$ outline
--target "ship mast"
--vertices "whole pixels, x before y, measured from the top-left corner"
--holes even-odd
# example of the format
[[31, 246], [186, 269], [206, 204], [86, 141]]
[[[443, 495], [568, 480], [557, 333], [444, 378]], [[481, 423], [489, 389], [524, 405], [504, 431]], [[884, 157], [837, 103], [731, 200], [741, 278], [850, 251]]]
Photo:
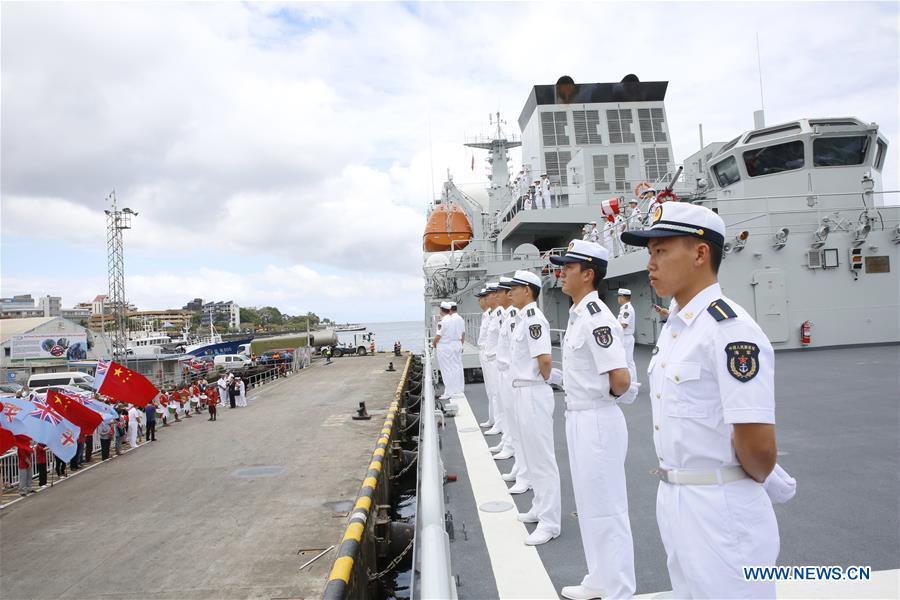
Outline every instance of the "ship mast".
[[499, 112], [490, 116], [490, 121], [496, 120], [496, 132], [492, 140], [478, 140], [466, 143], [466, 147], [488, 150], [488, 160], [490, 167], [488, 192], [489, 200], [489, 212], [493, 214], [502, 209], [509, 203], [511, 196], [509, 185], [509, 149], [521, 146], [521, 141], [513, 141], [507, 139], [502, 129], [503, 121]]

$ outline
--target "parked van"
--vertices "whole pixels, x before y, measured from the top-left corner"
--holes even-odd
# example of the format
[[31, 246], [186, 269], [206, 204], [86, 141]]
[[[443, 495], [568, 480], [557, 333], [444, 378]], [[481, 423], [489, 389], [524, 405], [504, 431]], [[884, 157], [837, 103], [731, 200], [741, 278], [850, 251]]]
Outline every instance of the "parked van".
[[74, 385], [82, 387], [92, 387], [94, 382], [94, 377], [85, 373], [76, 371], [64, 372], [33, 374], [28, 380], [28, 387], [33, 390], [37, 389], [38, 391], [53, 386]]
[[214, 356], [214, 365], [229, 371], [252, 366], [251, 360], [246, 356], [238, 354], [223, 354]]

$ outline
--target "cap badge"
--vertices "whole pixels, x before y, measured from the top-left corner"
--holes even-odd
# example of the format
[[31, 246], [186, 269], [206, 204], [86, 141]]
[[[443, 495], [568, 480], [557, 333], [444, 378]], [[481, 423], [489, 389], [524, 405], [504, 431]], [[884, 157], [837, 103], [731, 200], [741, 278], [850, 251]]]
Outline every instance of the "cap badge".
[[661, 220], [662, 214], [662, 206], [658, 206], [655, 210], [652, 219], [652, 223], [654, 224]]
[[567, 251], [572, 251], [574, 248], [574, 242], [570, 242], [567, 247]]

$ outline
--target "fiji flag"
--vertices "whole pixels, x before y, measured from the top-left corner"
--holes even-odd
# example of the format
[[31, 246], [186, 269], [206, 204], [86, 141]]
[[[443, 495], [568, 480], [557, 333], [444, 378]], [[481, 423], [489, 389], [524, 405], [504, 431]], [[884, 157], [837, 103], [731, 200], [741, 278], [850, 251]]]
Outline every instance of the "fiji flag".
[[76, 452], [80, 428], [72, 423], [57, 412], [44, 399], [36, 398], [34, 402], [20, 398], [4, 397], [2, 413], [0, 411], [0, 424], [16, 435], [24, 435], [39, 443], [43, 443], [59, 458], [65, 461], [70, 461]]

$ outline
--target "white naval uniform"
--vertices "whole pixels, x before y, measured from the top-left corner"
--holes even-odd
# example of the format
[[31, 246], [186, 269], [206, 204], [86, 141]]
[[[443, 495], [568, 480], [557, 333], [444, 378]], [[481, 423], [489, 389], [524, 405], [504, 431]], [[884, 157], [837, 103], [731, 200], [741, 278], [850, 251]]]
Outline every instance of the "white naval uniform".
[[640, 209], [636, 206], [631, 212], [628, 218], [628, 230], [638, 230], [642, 228], [642, 217]]
[[624, 464], [628, 445], [628, 434], [624, 415], [610, 392], [609, 371], [627, 367], [622, 339], [622, 331], [608, 307], [600, 301], [597, 292], [593, 291], [570, 309], [570, 318], [563, 342], [563, 378], [566, 394], [566, 437], [578, 520], [588, 572], [580, 585], [596, 590], [602, 590], [604, 598], [628, 598], [634, 595], [635, 585], [633, 539], [630, 526]]
[[532, 506], [528, 512], [538, 518], [538, 528], [555, 535], [559, 534], [561, 526], [561, 510], [560, 477], [554, 449], [553, 422], [554, 401], [553, 390], [545, 381], [539, 370], [538, 356], [551, 354], [549, 323], [534, 301], [519, 311], [519, 319], [512, 333], [510, 372], [513, 384], [516, 420], [520, 454], [524, 457], [528, 475], [534, 491]]
[[463, 390], [457, 389], [457, 362], [461, 363], [461, 345], [457, 322], [451, 315], [447, 314], [441, 318], [437, 326], [437, 334], [441, 336], [436, 348], [436, 354], [438, 361], [438, 365], [444, 385], [444, 396], [450, 396]]
[[464, 369], [462, 359], [464, 349], [463, 342], [466, 327], [464, 318], [457, 313], [450, 313], [456, 324], [456, 338], [459, 342], [459, 348], [456, 360], [454, 364], [454, 385], [455, 393], [464, 393], [465, 382], [464, 373]]
[[496, 357], [500, 326], [500, 313], [501, 307], [490, 310], [484, 346], [484, 352], [487, 369], [485, 373], [485, 385], [490, 405], [493, 407], [493, 422], [496, 429], [503, 432], [503, 413], [498, 391], [498, 375]]
[[742, 566], [770, 566], [776, 563], [780, 543], [777, 521], [768, 495], [761, 484], [743, 474], [733, 448], [733, 423], [774, 423], [774, 350], [760, 328], [743, 308], [723, 296], [718, 282], [704, 289], [682, 308], [673, 300], [648, 369], [654, 427], [653, 438], [661, 469], [677, 471], [669, 477], [710, 476], [725, 483], [706, 485], [682, 485], [660, 481], [657, 497], [657, 520], [667, 555], [667, 564], [674, 595], [679, 598], [718, 597], [775, 597], [775, 581], [744, 581]]
[[487, 335], [491, 317], [491, 310], [486, 310], [482, 313], [477, 343], [479, 350], [479, 356], [485, 387], [486, 394], [488, 398], [488, 408], [489, 412], [487, 422], [491, 424], [495, 424], [495, 405], [491, 397], [490, 388], [492, 384], [489, 373], [490, 364], [486, 356]]
[[544, 203], [544, 208], [547, 209], [551, 208], [551, 202], [550, 183], [549, 179], [542, 179], [541, 182], [542, 196]]
[[609, 252], [610, 256], [616, 256], [615, 249], [614, 239], [615, 231], [615, 224], [612, 222], [606, 221], [602, 233], [602, 244]]
[[636, 366], [634, 362], [635, 332], [635, 315], [633, 307], [630, 300], [620, 306], [618, 317], [618, 321], [622, 328], [626, 359], [628, 368], [632, 382], [637, 382]]
[[593, 243], [598, 243], [600, 238], [600, 233], [597, 226], [592, 226], [591, 231], [590, 229], [588, 241], [595, 242]]
[[510, 306], [504, 310], [501, 316], [496, 355], [498, 374], [498, 394], [501, 404], [501, 410], [503, 414], [503, 441], [504, 449], [509, 449], [514, 453], [515, 461], [516, 485], [531, 486], [526, 458], [521, 451], [521, 442], [518, 427], [516, 395], [512, 385], [512, 375], [510, 370], [512, 333], [517, 325], [518, 312], [515, 307]]
[[139, 411], [134, 406], [128, 410], [128, 424], [127, 429], [129, 440], [129, 445], [133, 448], [137, 446], [138, 428], [140, 421]]

